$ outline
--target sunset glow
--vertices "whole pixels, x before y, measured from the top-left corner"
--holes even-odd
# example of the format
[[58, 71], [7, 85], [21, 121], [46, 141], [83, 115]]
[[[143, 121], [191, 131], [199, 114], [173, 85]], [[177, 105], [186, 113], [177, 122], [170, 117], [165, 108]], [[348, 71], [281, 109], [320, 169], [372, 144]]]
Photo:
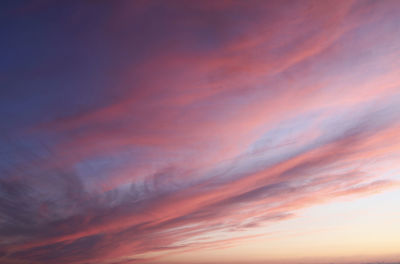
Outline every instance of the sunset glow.
[[154, 0], [72, 1], [30, 0], [0, 2], [1, 37], [0, 85], [0, 264], [191, 264], [400, 263], [400, 1], [297, 1]]

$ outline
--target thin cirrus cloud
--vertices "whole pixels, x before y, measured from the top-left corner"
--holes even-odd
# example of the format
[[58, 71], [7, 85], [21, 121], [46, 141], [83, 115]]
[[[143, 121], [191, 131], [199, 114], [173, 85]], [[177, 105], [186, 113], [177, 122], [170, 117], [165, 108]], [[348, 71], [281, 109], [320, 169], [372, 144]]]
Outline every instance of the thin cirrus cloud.
[[0, 47], [8, 53], [1, 64], [5, 74], [0, 77], [5, 91], [1, 101], [2, 124], [0, 194], [0, 260], [5, 263], [138, 263], [157, 261], [164, 254], [223, 247], [253, 239], [242, 232], [295, 217], [304, 208], [341, 199], [353, 199], [400, 187], [398, 181], [387, 173], [398, 168], [381, 165], [397, 161], [400, 149], [399, 62], [399, 20], [396, 15], [400, 7], [395, 1], [369, 1], [322, 2], [306, 1], [276, 2], [210, 1], [200, 2], [170, 1], [71, 2], [58, 4], [45, 1], [34, 4], [10, 3], [4, 9], [2, 34], [9, 36]]

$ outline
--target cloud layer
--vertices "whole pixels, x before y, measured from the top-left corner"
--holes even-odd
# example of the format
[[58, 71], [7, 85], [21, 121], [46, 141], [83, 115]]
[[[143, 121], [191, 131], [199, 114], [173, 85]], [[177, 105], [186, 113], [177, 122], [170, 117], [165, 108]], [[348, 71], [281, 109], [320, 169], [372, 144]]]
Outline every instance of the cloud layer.
[[45, 1], [28, 4], [8, 4], [4, 10], [2, 33], [10, 37], [0, 45], [7, 54], [1, 65], [5, 73], [0, 78], [5, 91], [0, 108], [4, 120], [1, 125], [0, 198], [0, 261], [4, 263], [142, 263], [153, 260], [160, 254], [226, 246], [251, 237], [245, 236], [245, 231], [294, 217], [304, 208], [338, 199], [351, 199], [399, 187], [393, 172], [398, 170], [400, 121], [400, 35], [399, 4], [394, 1], [323, 2], [319, 1], [208, 1], [202, 2], [168, 1], [73, 2], [60, 4]]

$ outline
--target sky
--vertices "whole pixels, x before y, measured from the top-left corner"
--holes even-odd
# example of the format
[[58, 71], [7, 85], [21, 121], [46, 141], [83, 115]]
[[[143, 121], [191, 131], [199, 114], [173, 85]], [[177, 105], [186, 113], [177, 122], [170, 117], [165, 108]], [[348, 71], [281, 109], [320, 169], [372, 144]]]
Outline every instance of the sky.
[[333, 1], [181, 0], [53, 1], [49, 0], [5, 1], [0, 2], [0, 264], [206, 264], [399, 263], [400, 254], [400, 1]]

